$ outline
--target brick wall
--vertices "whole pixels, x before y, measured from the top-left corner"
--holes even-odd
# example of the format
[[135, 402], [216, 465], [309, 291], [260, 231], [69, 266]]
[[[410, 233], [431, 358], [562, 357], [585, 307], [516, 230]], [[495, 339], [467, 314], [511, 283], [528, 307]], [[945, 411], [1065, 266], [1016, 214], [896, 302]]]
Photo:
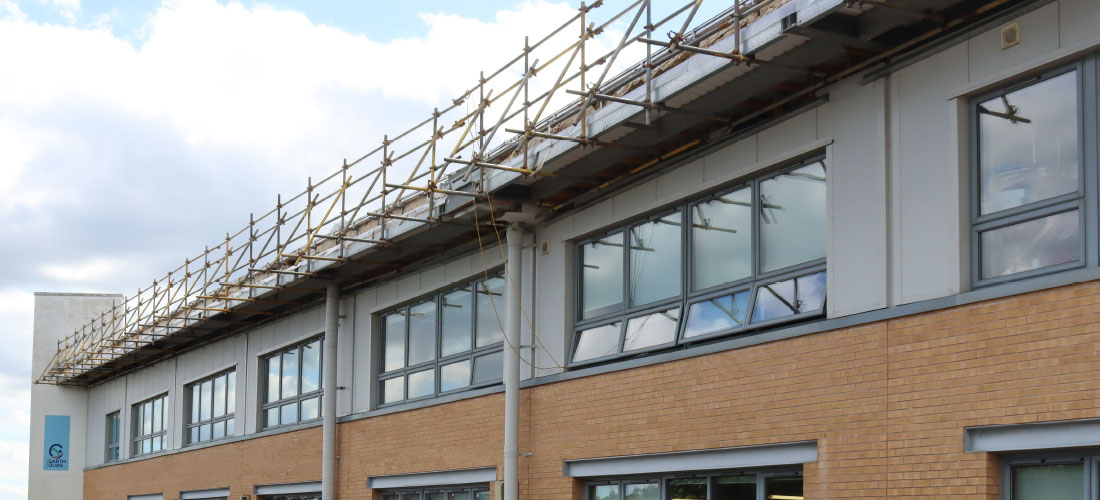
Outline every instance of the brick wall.
[[[805, 465], [805, 498], [962, 498], [992, 500], [999, 498], [999, 460], [995, 455], [963, 452], [963, 428], [967, 426], [1100, 417], [1100, 309], [1100, 285], [1091, 282], [661, 364], [529, 388], [522, 392], [520, 450], [532, 454], [520, 458], [521, 499], [580, 499], [578, 482], [562, 477], [562, 460], [817, 439], [820, 462]], [[503, 397], [498, 394], [341, 424], [338, 495], [340, 499], [371, 499], [366, 476], [499, 465], [502, 447]], [[307, 430], [93, 470], [85, 474], [85, 499], [124, 499], [126, 494], [164, 492], [166, 500], [176, 498], [180, 490], [231, 486], [234, 498], [251, 493], [254, 484], [320, 479], [320, 428]]]

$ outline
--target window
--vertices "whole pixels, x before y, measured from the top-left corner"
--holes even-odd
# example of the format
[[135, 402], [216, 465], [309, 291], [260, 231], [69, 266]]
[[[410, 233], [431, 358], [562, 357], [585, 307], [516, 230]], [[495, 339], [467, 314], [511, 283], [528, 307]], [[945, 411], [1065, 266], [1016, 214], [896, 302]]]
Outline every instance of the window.
[[265, 357], [263, 361], [263, 369], [266, 374], [262, 409], [263, 427], [268, 428], [319, 419], [321, 415], [322, 371], [322, 339], [318, 338], [297, 344]]
[[1100, 455], [1096, 455], [1097, 450], [1053, 455], [1049, 454], [1035, 454], [1007, 457], [1003, 460], [1002, 489], [1003, 497], [1007, 500], [1041, 500], [1051, 498], [1062, 500], [1097, 500], [1100, 496], [1096, 489], [1100, 481]]
[[800, 471], [790, 470], [778, 470], [756, 471], [748, 470], [716, 473], [691, 474], [659, 477], [644, 477], [616, 478], [590, 481], [585, 484], [585, 500], [706, 500], [710, 499], [733, 500], [757, 500], [761, 498], [779, 500], [803, 500], [803, 479]]
[[231, 437], [235, 434], [235, 370], [230, 370], [193, 383], [187, 387], [189, 407], [189, 417], [186, 433], [188, 445]]
[[489, 489], [485, 486], [451, 486], [447, 487], [410, 490], [387, 490], [382, 495], [382, 500], [490, 500]]
[[133, 405], [133, 416], [131, 421], [133, 425], [133, 441], [132, 456], [138, 456], [161, 451], [167, 449], [167, 422], [169, 410], [167, 393]]
[[120, 412], [116, 411], [107, 415], [106, 419], [105, 436], [106, 440], [105, 457], [105, 461], [109, 462], [118, 460], [120, 457]]
[[302, 494], [280, 495], [274, 495], [270, 496], [266, 495], [259, 497], [263, 500], [321, 500], [321, 496], [320, 492], [315, 494]]
[[826, 162], [820, 157], [690, 203], [579, 243], [577, 254], [578, 305], [571, 364], [592, 363], [823, 314], [825, 302], [826, 208]]
[[504, 295], [506, 291], [505, 279], [499, 275], [447, 290], [415, 303], [400, 307], [381, 316], [382, 346], [379, 380], [381, 393], [380, 404], [384, 405], [431, 397], [441, 394], [498, 383], [502, 380]]
[[1092, 204], [1086, 204], [1086, 175], [1084, 122], [1095, 119], [1082, 103], [1085, 72], [1083, 64], [1055, 71], [974, 99], [971, 106], [972, 124], [975, 133], [972, 216], [974, 257], [973, 278], [976, 285], [991, 284], [1085, 265], [1085, 220], [1092, 217]]

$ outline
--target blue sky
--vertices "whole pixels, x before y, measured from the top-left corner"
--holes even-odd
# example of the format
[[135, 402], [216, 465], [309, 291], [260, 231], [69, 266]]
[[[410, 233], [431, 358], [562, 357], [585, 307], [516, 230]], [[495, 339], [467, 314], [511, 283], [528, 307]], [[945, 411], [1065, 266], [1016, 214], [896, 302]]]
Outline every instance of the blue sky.
[[[0, 336], [7, 342], [0, 354], [0, 423], [0, 478], [0, 500], [26, 498], [33, 291], [131, 293], [247, 223], [249, 213], [269, 211], [278, 193], [298, 194], [309, 175], [320, 178], [379, 144], [383, 135], [402, 131], [474, 84], [480, 70], [492, 70], [519, 53], [525, 34], [536, 40], [574, 14], [579, 3], [541, 0], [349, 2], [182, 0], [0, 0], [0, 233]], [[618, 38], [614, 25], [598, 41], [606, 52]], [[723, 3], [707, 1], [697, 20], [713, 15]], [[605, 10], [621, 10], [630, 0], [608, 0]], [[667, 13], [685, 1], [653, 2]], [[533, 82], [548, 88], [551, 76]]]

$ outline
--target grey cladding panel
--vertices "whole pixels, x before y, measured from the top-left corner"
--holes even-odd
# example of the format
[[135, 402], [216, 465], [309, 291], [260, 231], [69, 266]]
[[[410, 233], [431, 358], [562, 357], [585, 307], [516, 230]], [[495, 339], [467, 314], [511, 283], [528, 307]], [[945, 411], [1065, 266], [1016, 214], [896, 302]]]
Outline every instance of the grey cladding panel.
[[439, 486], [459, 484], [484, 483], [495, 481], [497, 477], [496, 467], [477, 468], [443, 471], [368, 477], [367, 488], [375, 489], [411, 488], [429, 486]]
[[1100, 419], [1079, 420], [1023, 424], [974, 427], [965, 429], [964, 446], [966, 452], [998, 452], [1036, 450], [1094, 446], [1100, 446]]
[[801, 442], [668, 453], [572, 460], [566, 460], [563, 464], [563, 475], [567, 477], [589, 477], [663, 473], [672, 472], [700, 470], [711, 470], [810, 463], [817, 461], [817, 441], [812, 441]]

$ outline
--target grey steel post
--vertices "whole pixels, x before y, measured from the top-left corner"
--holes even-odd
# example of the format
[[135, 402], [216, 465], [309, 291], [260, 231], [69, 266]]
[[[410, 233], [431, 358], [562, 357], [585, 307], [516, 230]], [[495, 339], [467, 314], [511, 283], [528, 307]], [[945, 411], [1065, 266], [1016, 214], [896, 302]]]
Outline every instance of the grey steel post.
[[520, 327], [521, 312], [520, 305], [521, 276], [522, 272], [521, 251], [522, 230], [520, 224], [513, 222], [508, 227], [506, 232], [507, 250], [506, 275], [507, 282], [506, 297], [506, 345], [504, 350], [503, 377], [505, 388], [504, 482], [504, 500], [518, 500], [518, 456], [520, 359], [519, 352], [521, 342]]
[[327, 286], [326, 305], [326, 325], [323, 343], [323, 419], [322, 500], [335, 500], [336, 458], [336, 422], [337, 378], [337, 345], [339, 310], [339, 287], [335, 281], [330, 281]]

